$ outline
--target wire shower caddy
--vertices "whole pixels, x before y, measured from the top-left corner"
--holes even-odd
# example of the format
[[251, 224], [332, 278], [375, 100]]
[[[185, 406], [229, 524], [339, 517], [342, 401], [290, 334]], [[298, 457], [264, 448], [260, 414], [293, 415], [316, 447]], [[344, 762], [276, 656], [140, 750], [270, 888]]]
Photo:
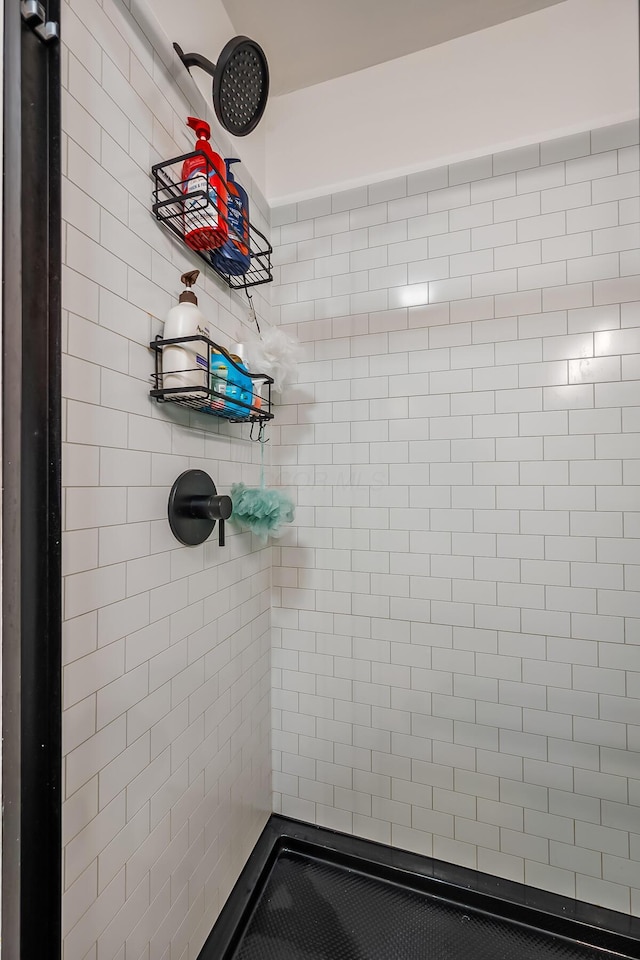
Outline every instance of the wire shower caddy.
[[207, 169], [202, 171], [208, 185], [210, 175], [217, 173], [209, 157], [202, 151], [193, 151], [151, 166], [154, 185], [152, 210], [156, 218], [179, 239], [232, 289], [244, 289], [273, 281], [271, 258], [273, 248], [263, 233], [249, 221], [248, 225], [250, 264], [246, 272], [237, 274], [225, 271], [210, 256], [211, 251], [193, 249], [185, 239], [185, 222], [189, 223], [189, 232], [200, 226], [205, 227], [210, 224], [212, 215], [228, 223], [227, 217], [212, 200], [209, 191], [205, 189], [185, 192], [186, 181], [182, 178], [182, 165], [186, 161], [197, 157], [205, 162]]

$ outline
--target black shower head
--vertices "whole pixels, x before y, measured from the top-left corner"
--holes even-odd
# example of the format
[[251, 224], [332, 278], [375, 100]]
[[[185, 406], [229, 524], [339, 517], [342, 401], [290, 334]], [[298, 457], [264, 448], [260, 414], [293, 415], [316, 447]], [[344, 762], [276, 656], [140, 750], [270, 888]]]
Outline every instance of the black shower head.
[[269, 87], [269, 72], [266, 57], [260, 45], [245, 36], [237, 36], [224, 45], [216, 65], [200, 54], [192, 53], [185, 54], [176, 42], [173, 46], [186, 68], [197, 66], [213, 77], [212, 96], [216, 114], [221, 125], [234, 136], [245, 136], [253, 131], [258, 124], [265, 110]]

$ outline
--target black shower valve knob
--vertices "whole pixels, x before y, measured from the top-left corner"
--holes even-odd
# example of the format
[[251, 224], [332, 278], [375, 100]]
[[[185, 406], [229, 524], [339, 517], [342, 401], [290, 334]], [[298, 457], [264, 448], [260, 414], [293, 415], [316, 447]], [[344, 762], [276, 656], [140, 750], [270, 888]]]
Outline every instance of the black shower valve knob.
[[200, 518], [212, 520], [224, 520], [230, 517], [232, 510], [232, 502], [229, 496], [216, 494], [211, 496], [194, 496], [191, 500], [190, 504], [192, 516], [196, 518]]
[[216, 494], [211, 496], [196, 496], [191, 499], [191, 512], [193, 517], [213, 521], [218, 521], [219, 529], [219, 546], [225, 546], [225, 521], [231, 516], [232, 510], [232, 502], [229, 496]]
[[188, 470], [179, 476], [173, 486], [169, 497], [168, 510], [168, 518], [173, 533], [180, 542], [186, 545], [197, 545], [203, 542], [209, 537], [217, 521], [219, 532], [219, 546], [225, 546], [225, 521], [231, 516], [233, 505], [230, 496], [218, 495], [214, 482], [203, 470]]

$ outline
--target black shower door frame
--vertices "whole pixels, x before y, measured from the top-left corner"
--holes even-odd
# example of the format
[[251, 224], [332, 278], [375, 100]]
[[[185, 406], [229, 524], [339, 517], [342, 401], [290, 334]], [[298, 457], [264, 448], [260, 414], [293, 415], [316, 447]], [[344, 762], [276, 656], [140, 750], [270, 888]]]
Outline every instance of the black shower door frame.
[[[33, 13], [34, 6], [15, 0], [4, 0], [4, 95], [2, 349], [2, 793], [3, 808], [2, 873], [2, 960], [59, 960], [61, 953], [61, 811], [62, 789], [61, 752], [61, 390], [60, 382], [61, 276], [61, 198], [60, 43], [56, 38], [46, 44], [21, 15]], [[43, 0], [47, 21], [60, 22], [60, 0]]]

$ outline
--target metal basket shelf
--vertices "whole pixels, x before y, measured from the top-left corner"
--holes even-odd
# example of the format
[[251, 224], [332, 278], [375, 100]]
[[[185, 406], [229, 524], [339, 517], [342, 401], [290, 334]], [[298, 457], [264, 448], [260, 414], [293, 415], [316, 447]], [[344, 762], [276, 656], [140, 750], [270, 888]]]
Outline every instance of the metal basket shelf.
[[[273, 419], [271, 392], [272, 378], [264, 374], [254, 373], [241, 369], [224, 348], [203, 336], [192, 336], [165, 340], [158, 336], [149, 344], [155, 355], [155, 370], [151, 377], [154, 384], [149, 394], [159, 402], [173, 402], [197, 411], [233, 422], [254, 422], [262, 423]], [[221, 354], [242, 376], [251, 378], [252, 388], [250, 400], [230, 395], [216, 387], [216, 377], [212, 372], [215, 356]], [[206, 367], [200, 364], [185, 370], [163, 370], [163, 348], [171, 345], [182, 346], [195, 341], [202, 343], [202, 355], [206, 355]], [[192, 382], [185, 386], [165, 387], [165, 380], [172, 375], [186, 377]]]
[[191, 231], [199, 225], [204, 227], [209, 224], [212, 212], [223, 221], [227, 219], [212, 202], [207, 190], [195, 191], [185, 194], [184, 189], [186, 182], [182, 177], [182, 166], [185, 161], [196, 157], [204, 159], [208, 183], [209, 175], [217, 172], [204, 152], [194, 151], [152, 166], [154, 182], [153, 203], [152, 209], [157, 219], [176, 236], [211, 269], [233, 289], [243, 289], [273, 281], [271, 262], [272, 247], [268, 239], [249, 221], [249, 243], [250, 265], [245, 273], [235, 275], [224, 270], [211, 260], [210, 251], [192, 249], [185, 239], [185, 202], [189, 201], [188, 217]]

